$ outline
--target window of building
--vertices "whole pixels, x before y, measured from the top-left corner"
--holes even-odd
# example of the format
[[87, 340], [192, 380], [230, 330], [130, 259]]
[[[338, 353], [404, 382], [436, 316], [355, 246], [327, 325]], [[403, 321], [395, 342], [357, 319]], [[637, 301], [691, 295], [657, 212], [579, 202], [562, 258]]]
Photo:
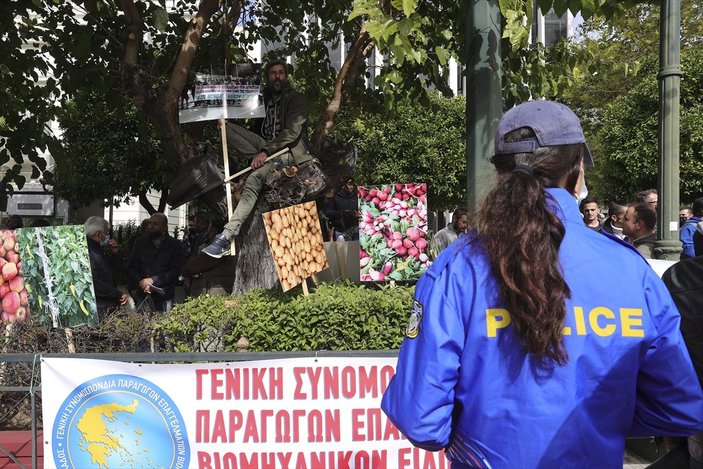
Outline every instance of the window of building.
[[544, 19], [545, 29], [545, 45], [553, 45], [562, 39], [568, 37], [568, 12], [561, 17], [558, 17], [551, 9]]

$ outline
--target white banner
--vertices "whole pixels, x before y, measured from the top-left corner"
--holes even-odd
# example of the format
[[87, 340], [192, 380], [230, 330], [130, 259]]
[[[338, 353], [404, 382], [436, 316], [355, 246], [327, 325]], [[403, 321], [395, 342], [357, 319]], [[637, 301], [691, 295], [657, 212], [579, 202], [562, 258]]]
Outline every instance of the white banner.
[[349, 358], [310, 358], [203, 364], [136, 364], [99, 360], [60, 358], [41, 358], [45, 468], [119, 468], [123, 467], [229, 469], [252, 468], [330, 469], [355, 468], [449, 468], [443, 453], [431, 453], [412, 447], [380, 410], [380, 399], [394, 373], [396, 359], [379, 357]]

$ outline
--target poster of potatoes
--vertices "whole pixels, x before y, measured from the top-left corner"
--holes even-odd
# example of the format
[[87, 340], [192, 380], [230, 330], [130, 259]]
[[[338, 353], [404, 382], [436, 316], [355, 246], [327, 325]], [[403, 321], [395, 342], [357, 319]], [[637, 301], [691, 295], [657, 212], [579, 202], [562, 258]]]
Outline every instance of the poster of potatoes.
[[11, 322], [28, 320], [29, 316], [28, 296], [22, 271], [22, 264], [19, 253], [20, 247], [17, 240], [15, 231], [9, 230], [0, 230], [0, 304], [1, 308], [0, 319]]
[[287, 291], [299, 284], [305, 279], [313, 274], [328, 268], [328, 264], [323, 242], [317, 208], [315, 202], [308, 202], [302, 204], [264, 213], [263, 218], [269, 244], [276, 266], [283, 291]]
[[359, 209], [360, 213], [359, 230], [361, 281], [375, 281], [380, 282], [392, 280], [398, 281], [417, 280], [431, 264], [428, 254], [427, 227], [427, 184], [401, 184], [397, 183], [373, 187], [358, 187]]
[[[25, 315], [30, 313], [34, 322], [54, 327], [68, 327], [97, 324], [98, 318], [86, 238], [83, 226], [55, 226], [36, 228], [23, 228], [15, 230], [16, 238], [15, 250], [21, 260], [19, 272], [22, 276], [26, 290], [27, 302], [25, 306]], [[23, 295], [19, 292], [19, 304], [22, 308]]]

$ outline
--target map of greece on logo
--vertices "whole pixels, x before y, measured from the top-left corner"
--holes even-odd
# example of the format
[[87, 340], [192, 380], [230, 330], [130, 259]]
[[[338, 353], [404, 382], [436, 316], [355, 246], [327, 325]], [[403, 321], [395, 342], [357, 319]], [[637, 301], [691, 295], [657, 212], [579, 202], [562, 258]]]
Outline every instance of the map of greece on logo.
[[169, 396], [159, 387], [145, 379], [131, 375], [113, 374], [87, 381], [74, 389], [64, 401], [55, 419], [52, 434], [52, 451], [57, 468], [74, 468], [78, 469], [97, 468], [103, 469], [128, 467], [159, 468], [188, 468], [190, 452], [186, 431], [181, 414]]

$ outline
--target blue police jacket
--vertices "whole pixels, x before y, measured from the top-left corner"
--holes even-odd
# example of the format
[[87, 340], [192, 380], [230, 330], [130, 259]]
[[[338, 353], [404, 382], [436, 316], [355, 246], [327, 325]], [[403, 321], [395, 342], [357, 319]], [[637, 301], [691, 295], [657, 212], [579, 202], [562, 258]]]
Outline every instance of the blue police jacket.
[[444, 449], [454, 468], [472, 467], [489, 468], [607, 468], [622, 467], [626, 436], [689, 435], [703, 429], [703, 395], [679, 330], [680, 318], [669, 292], [638, 252], [585, 226], [573, 197], [564, 189], [546, 189], [553, 199], [550, 203], [566, 228], [559, 255], [566, 280], [573, 296], [567, 300], [563, 340], [570, 358], [565, 366], [542, 367], [526, 353], [510, 324], [510, 315], [498, 295], [498, 287], [483, 250], [467, 235], [445, 250], [417, 284], [412, 314], [400, 352], [396, 373], [383, 397], [382, 408], [391, 420], [414, 445], [430, 450]]

